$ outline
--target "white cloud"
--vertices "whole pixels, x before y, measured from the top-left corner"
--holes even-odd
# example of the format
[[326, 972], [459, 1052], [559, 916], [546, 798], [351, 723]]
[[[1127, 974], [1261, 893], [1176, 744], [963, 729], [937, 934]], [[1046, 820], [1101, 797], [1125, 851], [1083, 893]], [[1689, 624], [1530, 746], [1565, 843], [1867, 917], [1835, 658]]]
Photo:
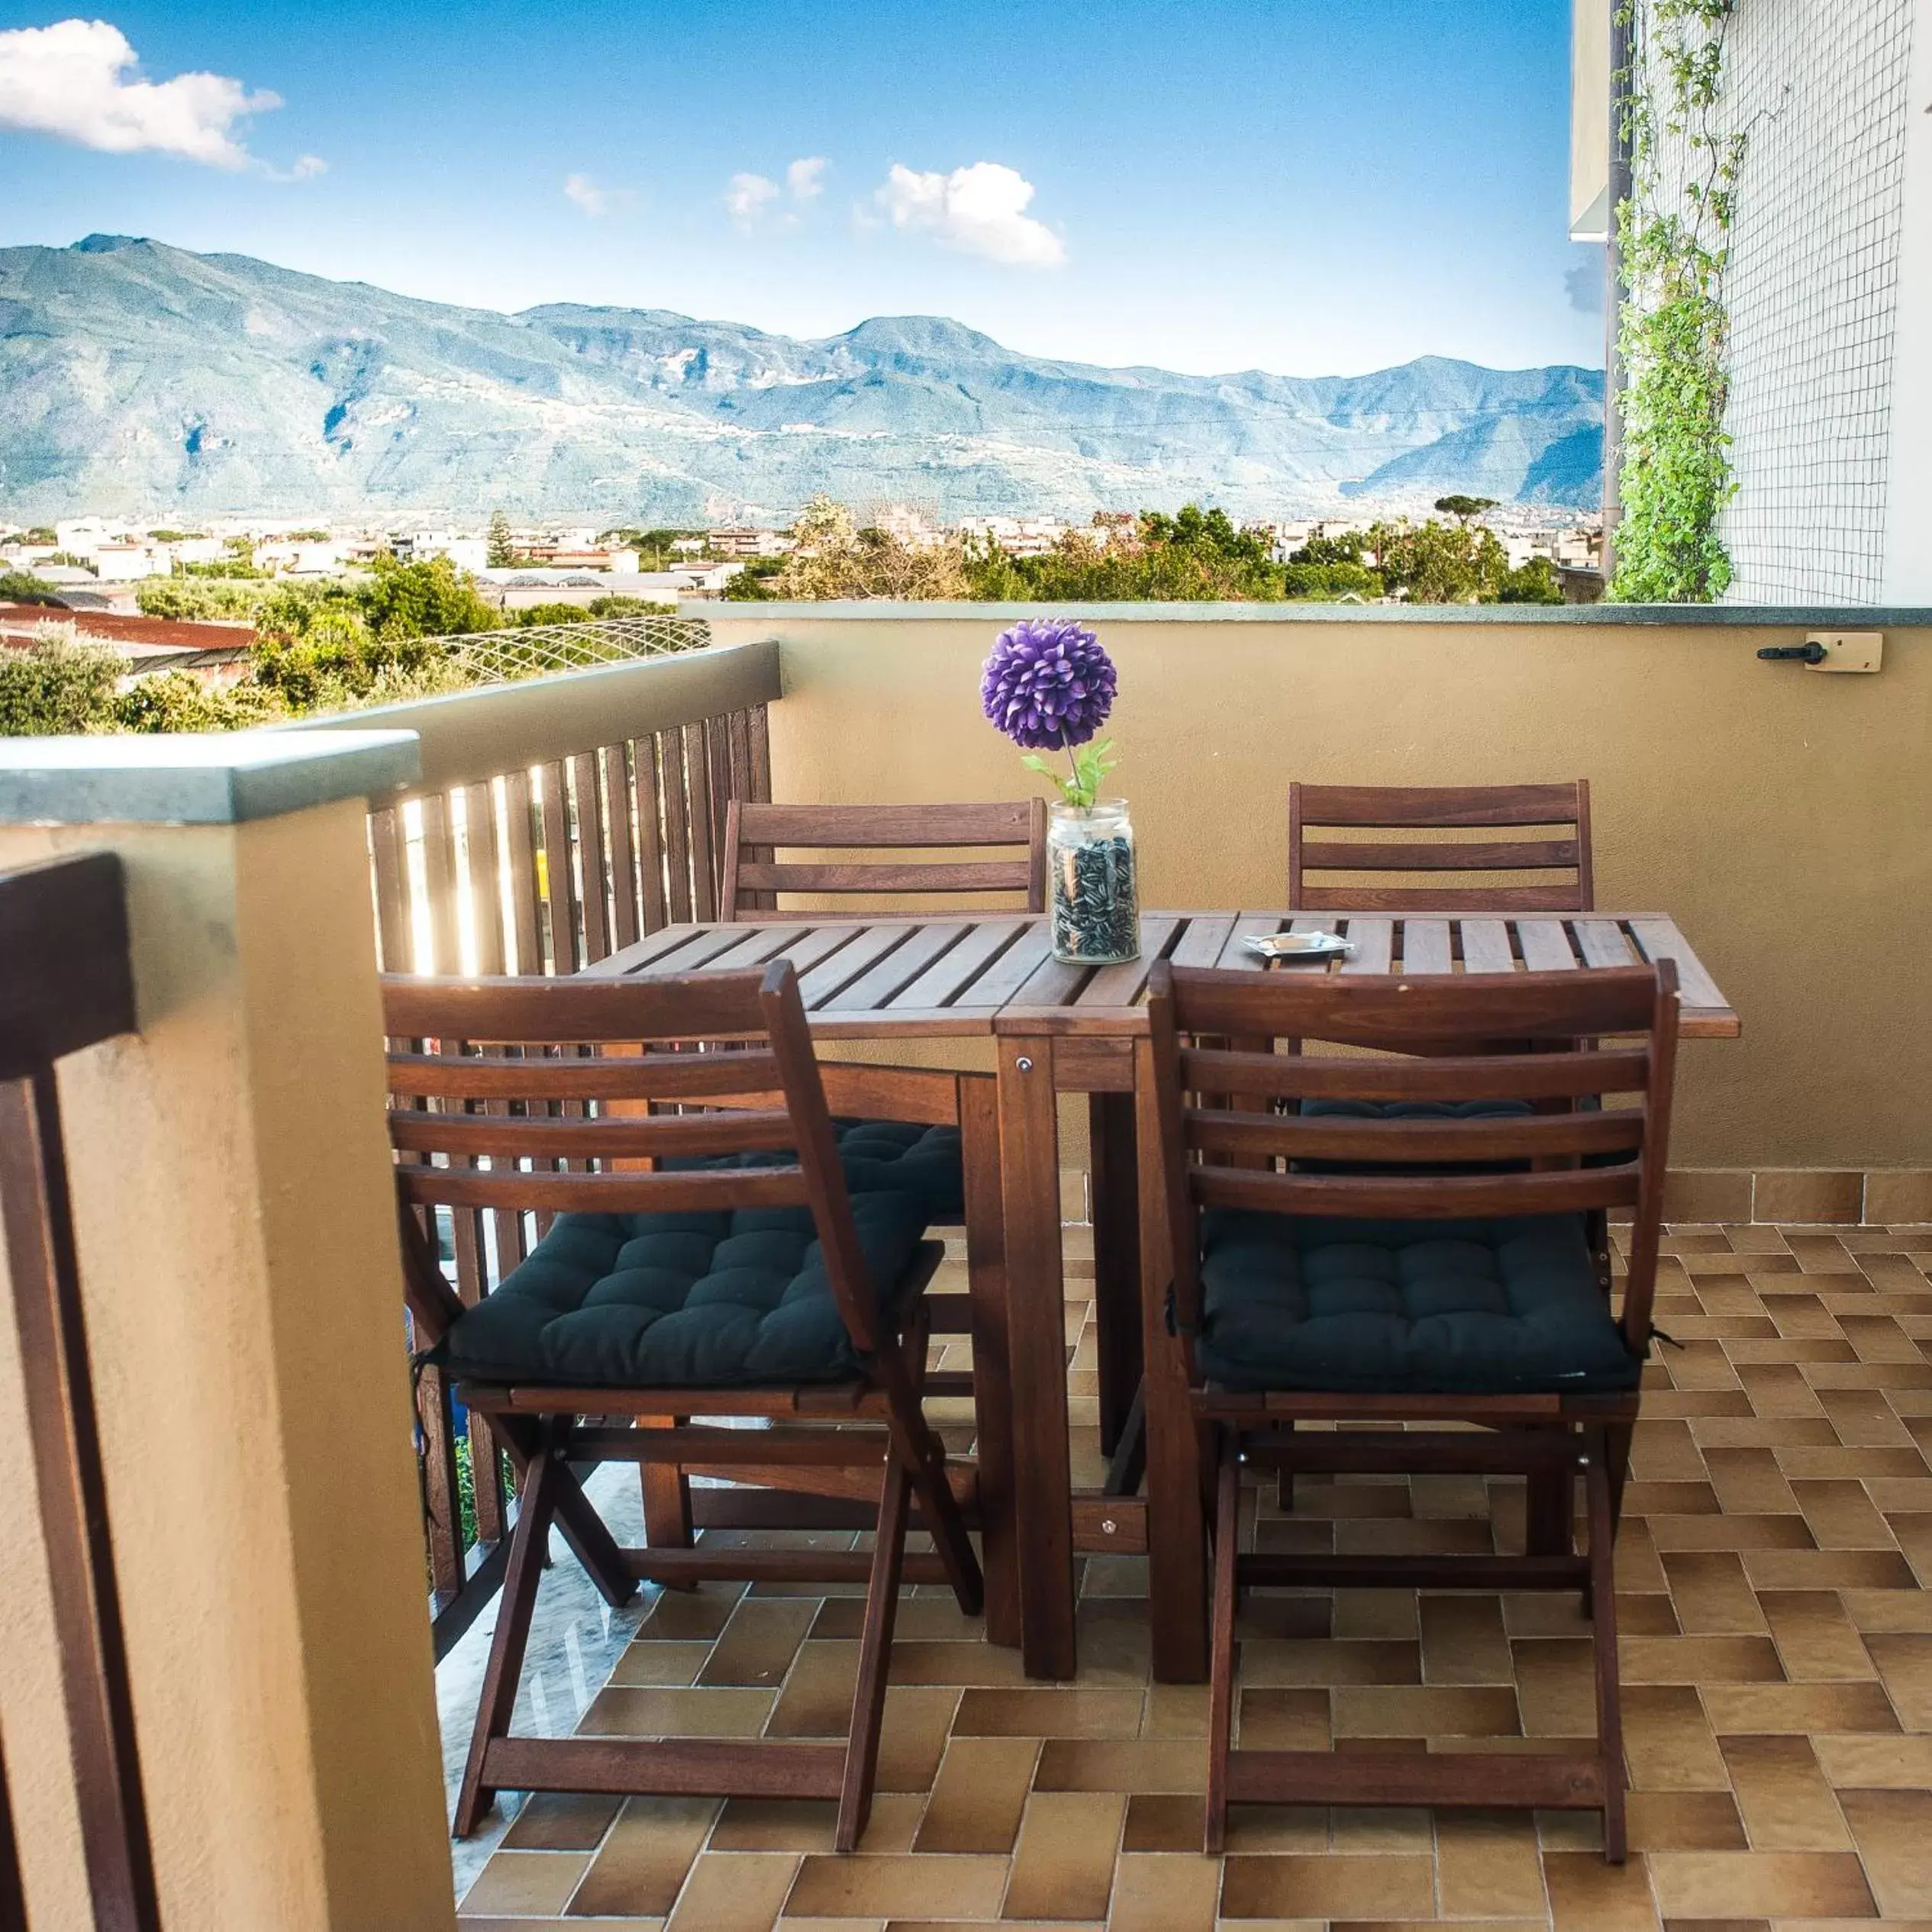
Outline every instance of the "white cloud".
[[[44, 27], [0, 31], [0, 127], [52, 135], [109, 153], [157, 152], [233, 171], [257, 165], [236, 134], [237, 122], [282, 105], [280, 97], [266, 90], [250, 92], [240, 81], [207, 73], [182, 73], [160, 83], [128, 78], [137, 57], [124, 34], [108, 22], [73, 18]], [[320, 172], [321, 163], [305, 156], [293, 172], [299, 176]]]
[[298, 157], [289, 172], [289, 178], [295, 179], [311, 179], [327, 172], [328, 164], [321, 158], [311, 155], [303, 155]]
[[595, 185], [591, 177], [583, 173], [573, 173], [566, 178], [562, 188], [563, 194], [587, 216], [595, 219], [608, 214], [612, 204], [609, 192]]
[[1036, 191], [1017, 171], [1002, 164], [983, 161], [945, 173], [914, 171], [896, 163], [874, 198], [896, 228], [931, 234], [943, 246], [1010, 265], [1040, 267], [1056, 266], [1065, 259], [1064, 244], [1051, 229], [1024, 212]]
[[724, 202], [733, 221], [742, 229], [750, 231], [768, 205], [779, 198], [782, 192], [777, 182], [756, 173], [741, 172], [731, 176]]
[[825, 157], [816, 156], [794, 159], [786, 170], [786, 184], [793, 202], [803, 205], [818, 197], [823, 190], [823, 177], [829, 163]]

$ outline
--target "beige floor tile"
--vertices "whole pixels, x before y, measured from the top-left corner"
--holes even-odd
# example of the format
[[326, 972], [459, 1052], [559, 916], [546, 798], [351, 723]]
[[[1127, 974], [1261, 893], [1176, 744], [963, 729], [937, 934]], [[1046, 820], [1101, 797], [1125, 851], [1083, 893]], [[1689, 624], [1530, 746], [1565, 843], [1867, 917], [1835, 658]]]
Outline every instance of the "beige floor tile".
[[889, 1680], [894, 1683], [989, 1687], [1024, 1685], [1027, 1681], [1018, 1650], [996, 1647], [980, 1640], [905, 1641], [895, 1640]]
[[1882, 1914], [1888, 1919], [1932, 1915], [1932, 1793], [1924, 1790], [1848, 1790], [1840, 1795], [1840, 1803], [1863, 1860], [1865, 1872]]
[[591, 1860], [581, 1853], [500, 1850], [491, 1857], [462, 1901], [466, 1917], [560, 1913], [580, 1882]]
[[669, 1913], [721, 1807], [715, 1799], [634, 1797], [628, 1800], [571, 1900], [572, 1914], [660, 1916]]
[[1663, 1556], [1663, 1566], [1680, 1627], [1687, 1635], [1722, 1635], [1761, 1632], [1766, 1624], [1738, 1554], [1727, 1551], [1678, 1551]]
[[1714, 1685], [1702, 1690], [1703, 1699], [1714, 1730], [1722, 1734], [1830, 1731], [1874, 1732], [1896, 1731], [1898, 1722], [1880, 1686], [1875, 1682]]
[[795, 1656], [817, 1613], [818, 1605], [810, 1600], [749, 1596], [740, 1602], [695, 1681], [701, 1685], [733, 1685], [776, 1689], [784, 1680]]
[[1890, 1549], [1894, 1540], [1883, 1517], [1871, 1501], [1861, 1482], [1850, 1479], [1800, 1480], [1791, 1485], [1817, 1546], [1822, 1549]]
[[1653, 1791], [1728, 1789], [1728, 1778], [1710, 1724], [1695, 1689], [1688, 1686], [1632, 1686], [1625, 1688], [1623, 1704], [1626, 1754], [1636, 1788]]
[[1337, 1736], [1379, 1737], [1504, 1736], [1521, 1734], [1521, 1724], [1513, 1686], [1436, 1687], [1433, 1686], [1344, 1686], [1331, 1692], [1334, 1724]]
[[1318, 1919], [1348, 1921], [1432, 1917], [1434, 1911], [1434, 1871], [1430, 1859], [1417, 1856], [1253, 1856], [1230, 1854], [1224, 1862], [1221, 1911], [1224, 1919]]
[[781, 1853], [707, 1853], [697, 1859], [668, 1922], [666, 1932], [770, 1932], [795, 1879], [801, 1861], [795, 1856]]
[[1833, 1792], [1805, 1736], [1729, 1736], [1719, 1740], [1753, 1850], [1759, 1851], [1826, 1851], [1849, 1849], [1851, 1842]]
[[1628, 1636], [1619, 1640], [1620, 1664], [1624, 1682], [1628, 1684], [1684, 1684], [1753, 1683], [1782, 1681], [1784, 1675], [1776, 1647], [1769, 1636], [1695, 1636], [1658, 1638]]
[[785, 1905], [786, 1919], [805, 1917], [905, 1919], [927, 1924], [940, 1915], [964, 1922], [996, 1922], [1008, 1877], [1008, 1860], [1001, 1857], [951, 1855], [940, 1858], [913, 1855], [874, 1856], [861, 1855], [805, 1857]]
[[1932, 1737], [1839, 1734], [1827, 1734], [1811, 1740], [1824, 1776], [1835, 1789], [1932, 1788]]
[[1204, 1802], [1200, 1797], [1166, 1794], [1137, 1794], [1129, 1798], [1123, 1838], [1124, 1853], [1198, 1853], [1204, 1841]]
[[1038, 1740], [955, 1737], [948, 1745], [913, 1848], [920, 1852], [1008, 1853], [1013, 1847], [1040, 1750]]
[[1908, 1589], [1917, 1583], [1912, 1568], [1904, 1556], [1895, 1550], [1792, 1550], [1747, 1551], [1743, 1558], [1746, 1576], [1757, 1590]]
[[1713, 1447], [1705, 1451], [1704, 1458], [1713, 1491], [1726, 1514], [1796, 1513], [1799, 1505], [1780, 1469], [1774, 1451], [1768, 1447]]
[[1204, 1743], [1194, 1740], [1156, 1741], [1049, 1738], [1043, 1744], [1034, 1781], [1035, 1790], [1168, 1795], [1199, 1793], [1205, 1789], [1207, 1754]]
[[968, 1689], [962, 1695], [955, 1729], [962, 1736], [1018, 1736], [1050, 1738], [1130, 1739], [1137, 1736], [1143, 1701], [1140, 1692], [1115, 1689], [1051, 1688], [1032, 1686], [1011, 1689]]
[[1634, 1853], [1623, 1867], [1608, 1866], [1597, 1851], [1544, 1851], [1544, 1872], [1555, 1932], [1653, 1932], [1659, 1922], [1650, 1888], [1645, 1856]]
[[1864, 1647], [1876, 1666], [1894, 1708], [1903, 1724], [1909, 1730], [1922, 1732], [1932, 1730], [1932, 1634], [1917, 1633], [1874, 1633], [1864, 1636]]
[[1165, 1853], [1124, 1855], [1120, 1861], [1107, 1923], [1111, 1932], [1214, 1932], [1221, 1882], [1221, 1861], [1198, 1856]]
[[711, 1653], [712, 1643], [702, 1640], [677, 1641], [640, 1640], [631, 1644], [620, 1656], [608, 1682], [613, 1685], [661, 1686], [679, 1687], [692, 1685]]
[[1514, 1678], [1524, 1734], [1531, 1738], [1593, 1737], [1596, 1722], [1592, 1647], [1588, 1637], [1521, 1640], [1512, 1646], [1514, 1663]]
[[1120, 1794], [1036, 1791], [1027, 1801], [1002, 1913], [1007, 1919], [1105, 1920], [1127, 1801]]
[[1752, 1852], [1659, 1853], [1650, 1858], [1651, 1877], [1658, 1902], [1666, 1918], [1734, 1918], [1742, 1917], [1876, 1917], [1876, 1911], [1857, 1857], [1851, 1853]]
[[1436, 1837], [1439, 1908], [1445, 1917], [1485, 1919], [1518, 1915], [1541, 1918], [1547, 1908], [1534, 1817], [1528, 1813], [1443, 1812], [1436, 1821]]
[[1457, 1595], [1432, 1594], [1421, 1595], [1418, 1604], [1423, 1681], [1433, 1685], [1501, 1685], [1511, 1680], [1511, 1659], [1500, 1598], [1480, 1595]]
[[772, 1691], [747, 1688], [672, 1688], [643, 1687], [611, 1687], [598, 1693], [579, 1723], [580, 1735], [642, 1737], [756, 1737], [764, 1729], [775, 1701]]

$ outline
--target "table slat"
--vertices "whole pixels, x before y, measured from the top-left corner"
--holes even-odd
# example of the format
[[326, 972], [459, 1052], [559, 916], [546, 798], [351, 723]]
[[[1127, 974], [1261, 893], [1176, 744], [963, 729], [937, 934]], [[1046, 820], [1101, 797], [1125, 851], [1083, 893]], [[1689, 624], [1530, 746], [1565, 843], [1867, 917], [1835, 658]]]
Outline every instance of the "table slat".
[[1563, 923], [1559, 918], [1524, 918], [1514, 922], [1525, 968], [1539, 972], [1576, 969], [1577, 961]]
[[1395, 921], [1388, 916], [1349, 916], [1346, 918], [1345, 934], [1353, 950], [1342, 957], [1340, 971], [1347, 975], [1389, 972], [1392, 966]]
[[745, 928], [737, 925], [684, 927], [683, 943], [658, 955], [649, 963], [651, 972], [672, 975], [695, 972], [721, 953], [739, 943], [745, 936]]
[[740, 928], [746, 934], [739, 942], [705, 963], [702, 970], [707, 972], [740, 969], [766, 963], [783, 954], [786, 947], [805, 937], [806, 929], [802, 927], [774, 925]]
[[1453, 953], [1450, 924], [1447, 920], [1406, 918], [1402, 921], [1401, 960], [1404, 974], [1426, 975], [1448, 975], [1453, 972]]
[[1674, 923], [1665, 919], [1636, 918], [1629, 922], [1631, 934], [1645, 957], [1653, 962], [1667, 958], [1675, 960], [1679, 969], [1680, 989], [1685, 1005], [1725, 1011], [1727, 1004], [1717, 984]]
[[1140, 921], [1140, 955], [1137, 960], [1099, 969], [1090, 982], [1076, 998], [1075, 1005], [1082, 1008], [1095, 1006], [1132, 1006], [1141, 998], [1154, 960], [1162, 957], [1180, 924], [1178, 915], [1143, 914]]
[[965, 923], [955, 921], [919, 927], [870, 969], [824, 1003], [821, 1010], [827, 1012], [860, 1011], [884, 1008], [968, 930]]
[[1000, 953], [1027, 928], [1029, 921], [1017, 918], [979, 921], [970, 927], [959, 943], [951, 947], [889, 1003], [892, 1008], [944, 1007], [960, 995]]
[[1508, 922], [1500, 919], [1466, 919], [1459, 921], [1462, 955], [1466, 972], [1483, 974], [1508, 972], [1514, 970], [1516, 963], [1511, 946]]
[[858, 977], [903, 940], [908, 929], [903, 924], [856, 926], [847, 929], [847, 941], [799, 978], [801, 998], [808, 1012], [818, 1009]]
[[1230, 914], [1186, 915], [1185, 928], [1168, 956], [1176, 966], [1213, 968], [1236, 923]]
[[979, 1010], [999, 1007], [1009, 1000], [1050, 953], [1050, 935], [1044, 921], [1034, 923], [962, 991], [953, 1002], [953, 1008]]
[[1571, 924], [1579, 950], [1586, 965], [1596, 968], [1622, 967], [1640, 963], [1618, 921], [1614, 919], [1577, 918]]

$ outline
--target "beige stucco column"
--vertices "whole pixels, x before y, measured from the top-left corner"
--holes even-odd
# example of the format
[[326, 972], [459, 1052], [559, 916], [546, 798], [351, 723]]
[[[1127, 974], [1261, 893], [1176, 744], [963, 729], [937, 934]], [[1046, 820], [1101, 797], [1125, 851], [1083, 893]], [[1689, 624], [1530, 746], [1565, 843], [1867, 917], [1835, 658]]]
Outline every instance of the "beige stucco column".
[[[204, 1932], [431, 1931], [453, 1921], [381, 1075], [380, 1024], [364, 831], [365, 800], [414, 776], [413, 734], [0, 741], [0, 869], [106, 847], [124, 860], [140, 1031], [75, 1054], [58, 1069], [138, 1737], [165, 1925]], [[0, 1709], [34, 1932], [83, 1932], [89, 1926], [11, 1317], [0, 1320], [0, 1444], [9, 1471], [6, 1553], [0, 1576]]]

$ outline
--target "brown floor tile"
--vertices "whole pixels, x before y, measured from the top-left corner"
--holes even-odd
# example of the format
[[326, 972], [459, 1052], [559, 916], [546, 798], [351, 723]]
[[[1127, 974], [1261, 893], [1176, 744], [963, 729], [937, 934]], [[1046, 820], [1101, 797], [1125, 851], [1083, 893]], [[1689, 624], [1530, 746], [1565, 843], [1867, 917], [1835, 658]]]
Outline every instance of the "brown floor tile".
[[775, 1737], [840, 1737], [848, 1733], [856, 1676], [858, 1646], [856, 1641], [813, 1640], [805, 1641], [798, 1648], [788, 1677], [771, 1715], [768, 1733]]
[[1882, 1516], [1872, 1505], [1861, 1482], [1853, 1480], [1800, 1480], [1792, 1485], [1817, 1546], [1826, 1549], [1890, 1549], [1894, 1540]]
[[1633, 1792], [1627, 1796], [1627, 1830], [1632, 1851], [1743, 1850], [1749, 1843], [1733, 1796], [1729, 1792]]
[[913, 1848], [921, 1853], [1008, 1853], [1011, 1851], [1040, 1749], [1037, 1740], [956, 1737], [950, 1742]]
[[1423, 1680], [1429, 1684], [1445, 1685], [1501, 1684], [1510, 1682], [1511, 1659], [1500, 1598], [1492, 1595], [1422, 1595], [1418, 1603]]
[[795, 1856], [777, 1853], [707, 1853], [697, 1859], [667, 1925], [666, 1932], [769, 1932], [793, 1883], [800, 1862]]
[[1544, 1851], [1544, 1872], [1555, 1932], [1653, 1932], [1659, 1918], [1653, 1905], [1645, 1856], [1634, 1854], [1622, 1868], [1607, 1865], [1598, 1852]]
[[1650, 1858], [1651, 1876], [1659, 1905], [1668, 1917], [1692, 1918], [1734, 1917], [1742, 1916], [1855, 1918], [1878, 1915], [1857, 1858], [1850, 1853], [1752, 1852], [1735, 1853], [1662, 1853]]
[[1588, 1637], [1521, 1640], [1513, 1644], [1514, 1676], [1524, 1735], [1534, 1737], [1585, 1737], [1595, 1736], [1596, 1720], [1592, 1649]]
[[1173, 1795], [1196, 1793], [1205, 1789], [1206, 1753], [1204, 1744], [1193, 1740], [1151, 1742], [1048, 1738], [1043, 1743], [1033, 1782], [1035, 1790]]
[[1932, 1914], [1932, 1792], [1882, 1790], [1846, 1791], [1840, 1801], [1882, 1912], [1888, 1918]]
[[836, 1805], [834, 1800], [736, 1798], [727, 1800], [707, 1843], [710, 1852], [828, 1853], [834, 1849]]
[[1107, 1739], [1130, 1739], [1138, 1734], [1143, 1698], [1138, 1691], [1031, 1688], [1009, 1689], [969, 1689], [963, 1693], [954, 1729], [961, 1736]]
[[1631, 1450], [1633, 1477], [1643, 1481], [1705, 1480], [1707, 1473], [1705, 1462], [1687, 1424], [1681, 1421], [1669, 1421], [1640, 1418], [1635, 1427]]
[[1898, 1551], [1866, 1550], [1768, 1550], [1746, 1552], [1743, 1562], [1747, 1578], [1758, 1591], [1853, 1589], [1903, 1590], [1914, 1587], [1916, 1581], [1911, 1566]]
[[1439, 1909], [1445, 1917], [1492, 1918], [1503, 1916], [1541, 1917], [1547, 1909], [1534, 1818], [1529, 1813], [1458, 1811], [1442, 1813], [1435, 1822]]
[[716, 1799], [634, 1797], [628, 1800], [570, 1901], [571, 1914], [660, 1916], [669, 1911], [720, 1808]]
[[1848, 1849], [1850, 1843], [1836, 1801], [1808, 1738], [1801, 1736], [1734, 1736], [1719, 1740], [1753, 1850], [1824, 1851]]
[[1704, 1453], [1711, 1483], [1723, 1509], [1728, 1514], [1796, 1513], [1799, 1506], [1778, 1464], [1775, 1452], [1769, 1447], [1712, 1447]]
[[1707, 1686], [1701, 1693], [1714, 1729], [1721, 1734], [1808, 1733], [1816, 1731], [1887, 1732], [1897, 1730], [1898, 1721], [1879, 1685], [1875, 1682], [1808, 1683]]
[[1667, 1553], [1661, 1559], [1679, 1622], [1685, 1634], [1718, 1636], [1762, 1632], [1766, 1623], [1738, 1553], [1725, 1551], [1677, 1551]]
[[1386, 1590], [1339, 1589], [1334, 1593], [1332, 1635], [1341, 1640], [1419, 1640], [1419, 1624], [1416, 1597], [1407, 1593]]
[[1422, 1676], [1418, 1644], [1411, 1641], [1341, 1640], [1327, 1638], [1315, 1640], [1256, 1640], [1242, 1644], [1240, 1659], [1240, 1680], [1244, 1685], [1257, 1688], [1420, 1684]]
[[1008, 1876], [1008, 1859], [990, 1856], [950, 1856], [937, 1859], [912, 1855], [870, 1856], [807, 1856], [785, 1904], [785, 1918], [901, 1919], [928, 1924], [940, 1912], [963, 1921], [996, 1922]]
[[1315, 1750], [1328, 1748], [1332, 1737], [1329, 1695], [1323, 1689], [1243, 1689], [1239, 1695], [1236, 1717], [1236, 1739], [1242, 1748], [1260, 1750]]
[[1144, 1740], [1164, 1742], [1205, 1740], [1208, 1734], [1208, 1692], [1207, 1685], [1149, 1684], [1139, 1734]]
[[1352, 1921], [1430, 1917], [1434, 1911], [1434, 1873], [1429, 1858], [1414, 1856], [1230, 1856], [1224, 1863], [1221, 1911], [1224, 1919], [1309, 1919]]
[[1332, 1635], [1333, 1599], [1326, 1594], [1290, 1595], [1251, 1589], [1244, 1595], [1237, 1611], [1236, 1630], [1237, 1639], [1321, 1639]]
[[1717, 1550], [1753, 1551], [1809, 1550], [1815, 1546], [1803, 1516], [1795, 1514], [1748, 1514], [1647, 1518], [1652, 1540], [1661, 1555], [1682, 1550]]
[[1855, 1627], [1861, 1630], [1885, 1630], [1932, 1631], [1932, 1593], [1915, 1589], [1848, 1590], [1838, 1593], [1843, 1608]]
[[1624, 1507], [1627, 1514], [1644, 1516], [1718, 1514], [1719, 1508], [1718, 1499], [1709, 1482], [1701, 1480], [1670, 1480], [1667, 1481], [1633, 1481], [1626, 1486]]
[[1334, 1727], [1337, 1736], [1376, 1738], [1520, 1735], [1521, 1726], [1514, 1688], [1508, 1687], [1343, 1686], [1331, 1692]]
[[579, 1853], [500, 1850], [491, 1857], [463, 1900], [463, 1915], [553, 1914], [561, 1912], [582, 1877], [589, 1860]]
[[691, 1590], [665, 1589], [639, 1627], [638, 1638], [651, 1641], [711, 1640], [721, 1635], [746, 1586], [740, 1583], [705, 1582]]
[[540, 1792], [527, 1797], [502, 1841], [505, 1849], [592, 1851], [598, 1847], [621, 1807], [621, 1798], [597, 1795]]
[[676, 1641], [635, 1640], [620, 1655], [608, 1681], [611, 1685], [692, 1686], [711, 1653], [713, 1645], [703, 1640]]
[[1138, 1793], [1129, 1797], [1122, 1846], [1125, 1853], [1198, 1853], [1204, 1841], [1204, 1802], [1201, 1797], [1179, 1795]]
[[1932, 1730], [1932, 1634], [1872, 1633], [1864, 1637], [1864, 1646], [1877, 1669], [1895, 1711], [1907, 1728], [1916, 1731]]
[[1119, 1862], [1107, 1924], [1110, 1932], [1214, 1932], [1221, 1882], [1221, 1860], [1198, 1855], [1124, 1855]]
[[1870, 1679], [1875, 1669], [1859, 1634], [1849, 1619], [1839, 1594], [1828, 1591], [1766, 1591], [1760, 1593], [1759, 1601], [1770, 1626], [1787, 1677], [1795, 1681]]
[[776, 1689], [784, 1680], [795, 1656], [817, 1613], [818, 1605], [808, 1599], [747, 1597], [740, 1602], [695, 1681], [701, 1685], [738, 1685]]
[[[1026, 1683], [1021, 1653], [980, 1641], [895, 1641], [889, 1679], [894, 1683], [990, 1687]], [[1082, 1675], [1085, 1679], [1086, 1659], [1082, 1656]]]
[[1003, 1911], [1005, 1918], [1101, 1921], [1106, 1918], [1127, 1801], [1118, 1793], [1036, 1792], [1027, 1801]]

